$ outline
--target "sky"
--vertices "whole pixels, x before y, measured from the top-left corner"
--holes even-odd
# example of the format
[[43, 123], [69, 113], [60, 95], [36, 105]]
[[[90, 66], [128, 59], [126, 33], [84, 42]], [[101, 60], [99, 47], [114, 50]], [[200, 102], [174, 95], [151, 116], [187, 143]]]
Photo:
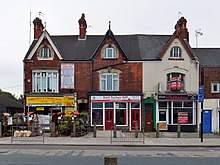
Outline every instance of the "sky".
[[5, 1], [1, 0], [0, 11], [0, 51], [0, 89], [4, 91], [9, 92], [18, 97], [23, 94], [23, 60], [33, 38], [33, 21], [36, 17], [40, 17], [43, 21], [50, 35], [77, 35], [79, 30], [78, 21], [84, 12], [87, 23], [87, 35], [97, 34], [104, 35], [108, 29], [109, 23], [111, 20], [111, 29], [115, 35], [120, 34], [147, 34], [172, 35], [174, 31], [174, 27], [178, 19], [183, 16], [187, 19], [187, 26], [190, 38], [189, 41], [191, 47], [196, 47], [196, 43], [195, 30], [201, 29], [203, 35], [198, 37], [197, 43], [198, 47], [220, 48], [220, 22], [219, 20], [220, 12], [219, 8], [220, 2], [219, 0], [160, 0], [61, 0], [9, 0]]

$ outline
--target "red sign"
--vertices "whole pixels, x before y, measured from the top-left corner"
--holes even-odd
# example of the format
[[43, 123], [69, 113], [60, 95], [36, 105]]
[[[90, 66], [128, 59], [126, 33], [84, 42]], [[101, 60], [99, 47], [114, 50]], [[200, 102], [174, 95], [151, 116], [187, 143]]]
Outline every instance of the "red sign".
[[170, 79], [170, 89], [173, 90], [180, 90], [181, 88], [181, 82], [179, 78], [180, 77], [174, 77]]
[[179, 112], [178, 115], [178, 123], [188, 123], [188, 112]]

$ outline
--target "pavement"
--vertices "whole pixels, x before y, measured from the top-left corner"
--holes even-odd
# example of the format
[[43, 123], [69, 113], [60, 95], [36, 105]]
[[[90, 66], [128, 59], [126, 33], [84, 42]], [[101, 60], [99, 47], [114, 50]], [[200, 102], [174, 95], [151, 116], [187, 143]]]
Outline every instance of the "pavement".
[[181, 134], [180, 138], [177, 138], [177, 133], [165, 132], [161, 132], [159, 138], [156, 138], [156, 133], [145, 133], [144, 136], [144, 141], [142, 141], [142, 138], [138, 138], [139, 140], [135, 139], [135, 141], [131, 140], [125, 141], [124, 140], [116, 142], [112, 142], [110, 137], [111, 133], [110, 131], [97, 131], [96, 138], [93, 137], [93, 133], [91, 132], [86, 135], [82, 137], [61, 136], [57, 137], [50, 137], [50, 134], [45, 134], [44, 138], [44, 142], [42, 141], [30, 141], [32, 140], [24, 141], [11, 141], [11, 137], [1, 137], [0, 140], [0, 145], [46, 145], [81, 146], [125, 146], [152, 147], [220, 147], [220, 135], [210, 134], [204, 134], [203, 137], [203, 142], [201, 142], [201, 138], [200, 138], [198, 133], [181, 133]]

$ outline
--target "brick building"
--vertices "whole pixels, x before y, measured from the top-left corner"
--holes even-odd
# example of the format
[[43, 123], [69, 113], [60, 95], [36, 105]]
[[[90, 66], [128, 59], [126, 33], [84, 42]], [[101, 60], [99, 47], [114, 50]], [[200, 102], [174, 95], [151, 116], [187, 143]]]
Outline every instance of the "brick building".
[[114, 35], [110, 28], [110, 22], [109, 27], [105, 35], [86, 35], [86, 22], [84, 13], [79, 20], [79, 35], [59, 36], [51, 36], [44, 28], [40, 19], [36, 18], [34, 21], [34, 40], [24, 59], [24, 79], [26, 107], [26, 111], [35, 111], [39, 114], [48, 115], [54, 112], [66, 112], [72, 110], [81, 112], [85, 111], [90, 113], [90, 123], [92, 127], [94, 123], [102, 129], [111, 129], [115, 124], [120, 127], [134, 127], [137, 122], [140, 129], [141, 123], [141, 108], [142, 86], [142, 63], [138, 62], [139, 53], [130, 51], [131, 46], [134, 47], [136, 43], [129, 42], [130, 37], [136, 39], [138, 36], [128, 36]]

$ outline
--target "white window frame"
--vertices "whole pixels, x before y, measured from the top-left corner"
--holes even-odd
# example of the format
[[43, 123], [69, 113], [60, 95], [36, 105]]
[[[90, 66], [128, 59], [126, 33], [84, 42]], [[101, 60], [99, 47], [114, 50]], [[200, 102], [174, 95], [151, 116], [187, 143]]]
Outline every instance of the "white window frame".
[[[57, 93], [59, 92], [58, 88], [59, 84], [59, 75], [58, 71], [33, 71], [32, 74], [32, 92], [37, 93]], [[50, 86], [51, 92], [48, 87], [48, 86]]]
[[104, 57], [103, 55], [104, 59], [116, 59], [116, 49], [113, 47], [106, 47], [104, 50]]
[[[100, 91], [119, 91], [119, 74], [115, 73], [103, 73], [105, 74], [101, 74], [100, 77]], [[111, 81], [111, 88], [108, 89], [109, 85], [108, 78], [111, 78], [110, 82]], [[115, 83], [116, 81], [116, 85]]]
[[[211, 85], [211, 89], [212, 91], [210, 92], [215, 93], [220, 93], [220, 83], [218, 82], [212, 82]], [[215, 92], [214, 89], [214, 85], [217, 85], [217, 90]]]
[[[166, 80], [167, 84], [167, 91], [171, 91], [170, 86], [170, 80], [168, 82], [168, 77], [169, 75], [169, 79], [173, 78], [174, 77], [173, 74], [177, 74], [180, 76], [177, 76], [181, 79], [183, 79], [183, 81], [181, 81], [181, 87], [180, 91], [185, 91], [186, 88], [185, 83], [185, 76], [186, 78], [185, 74], [180, 73], [176, 72], [171, 72], [173, 73], [168, 73], [167, 76], [167, 82]], [[182, 86], [183, 83], [183, 88]]]
[[181, 58], [182, 51], [180, 47], [179, 46], [175, 46], [171, 48], [170, 57], [173, 58]]
[[48, 46], [43, 46], [45, 47], [41, 47], [38, 53], [38, 59], [41, 60], [49, 60], [53, 59], [53, 54], [52, 49]]

